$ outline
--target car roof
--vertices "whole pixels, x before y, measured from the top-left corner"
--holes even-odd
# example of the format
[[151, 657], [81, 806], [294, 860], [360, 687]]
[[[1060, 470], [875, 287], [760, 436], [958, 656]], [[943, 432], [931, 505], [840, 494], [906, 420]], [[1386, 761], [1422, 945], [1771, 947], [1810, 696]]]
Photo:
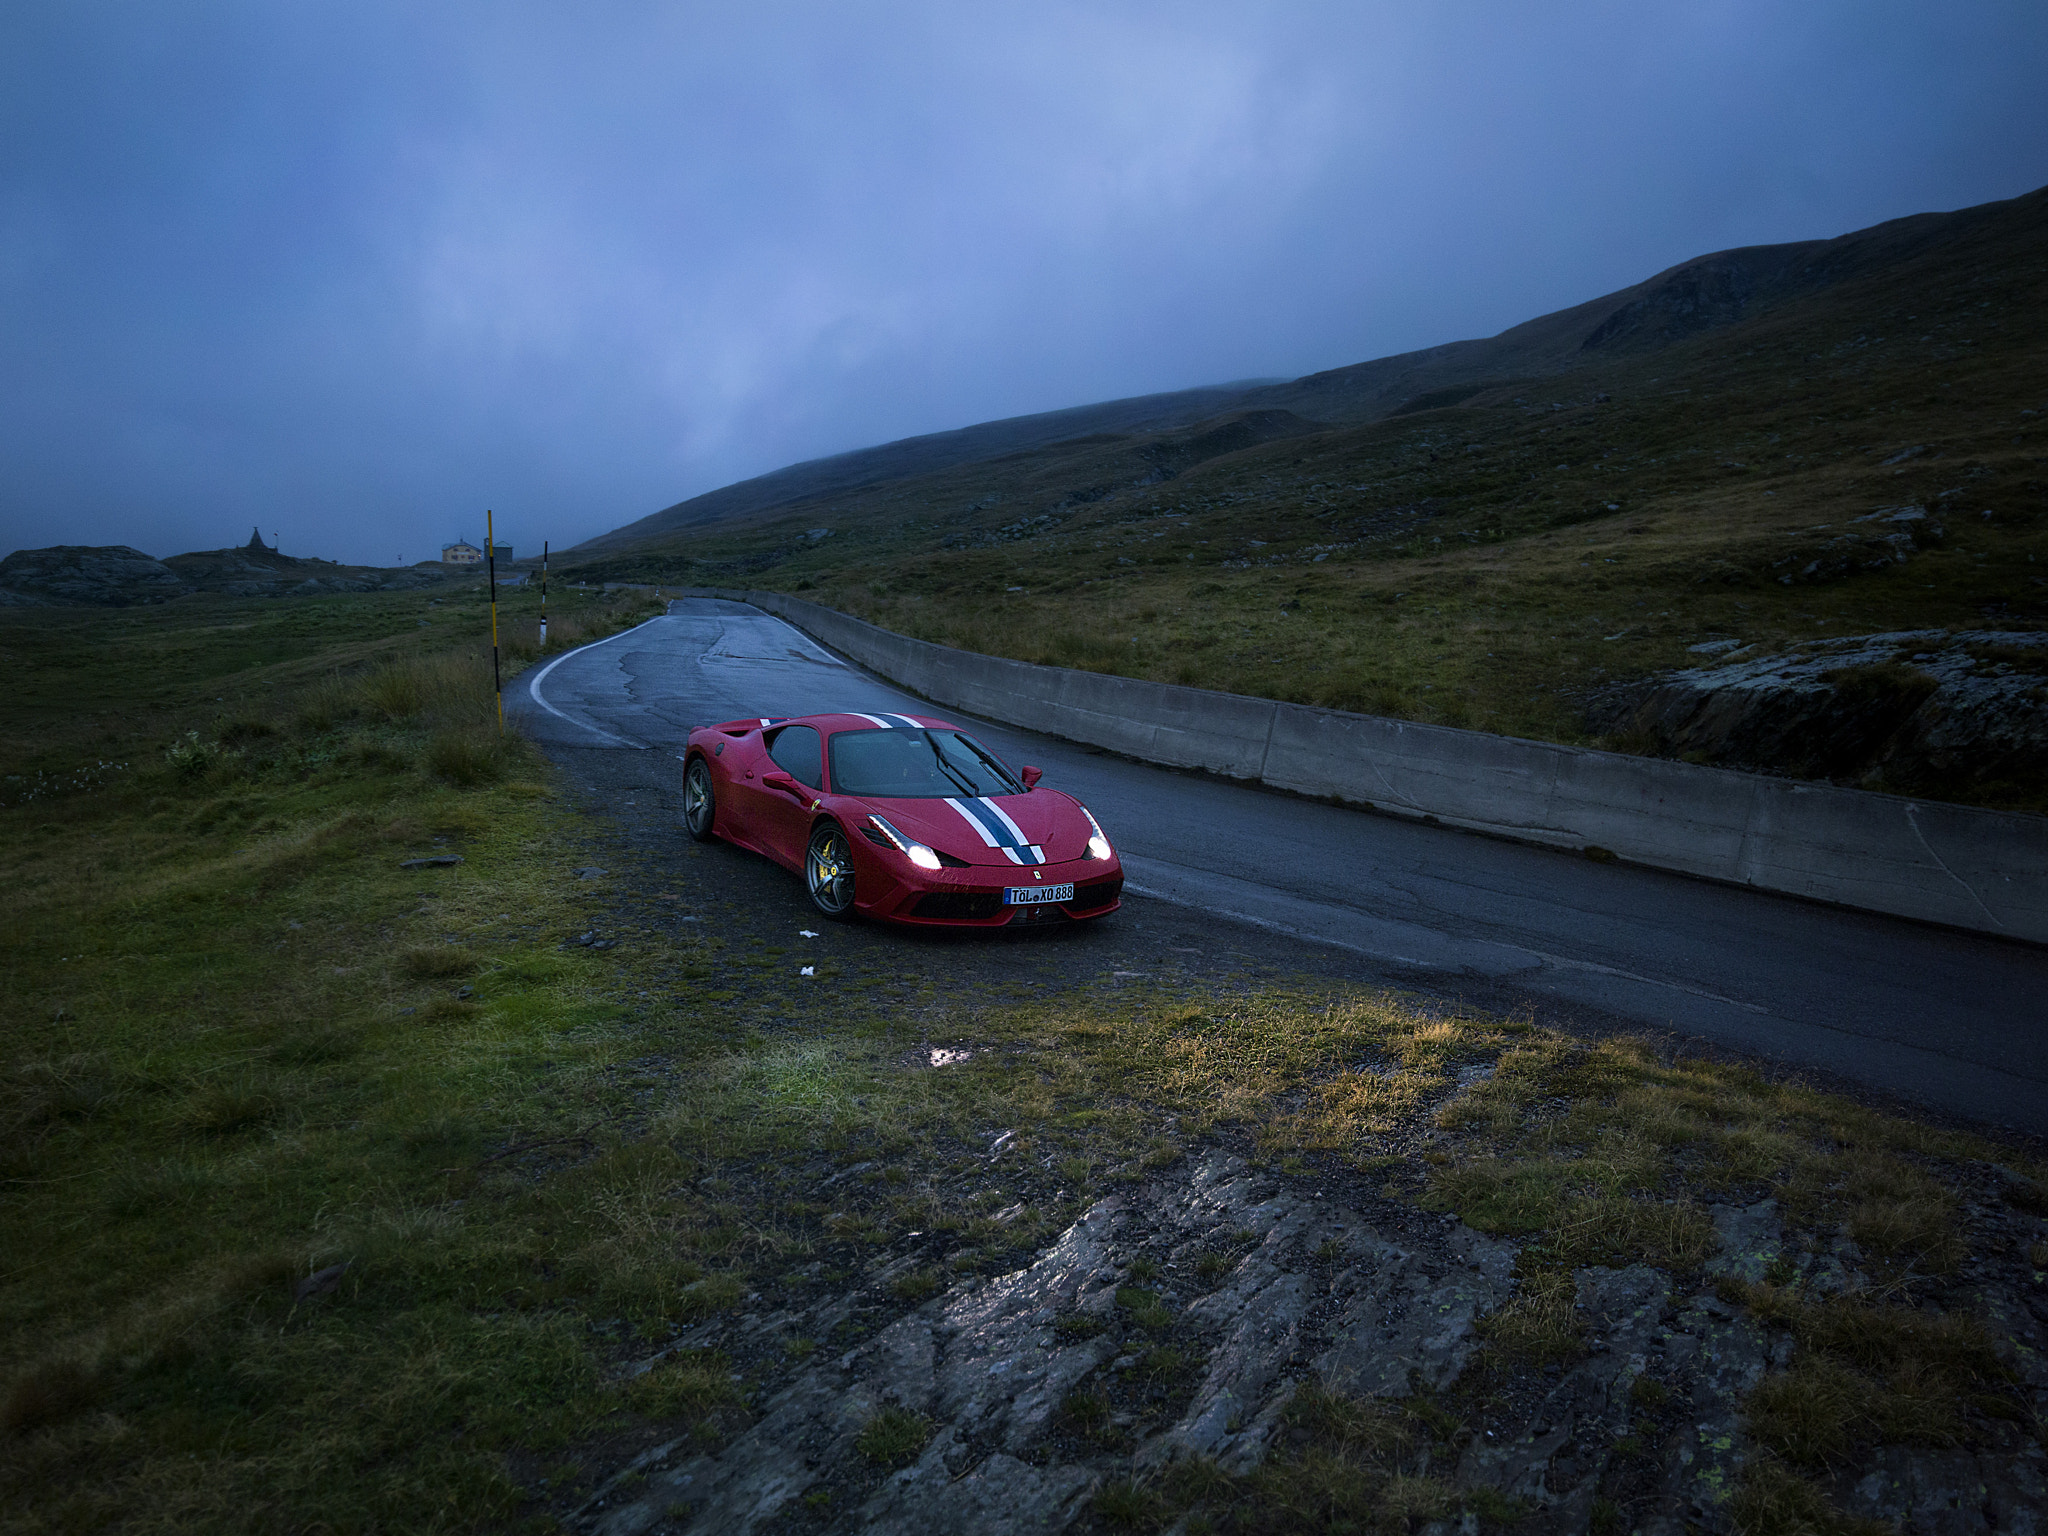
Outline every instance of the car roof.
[[898, 713], [882, 713], [851, 712], [845, 713], [804, 717], [808, 723], [816, 723], [828, 733], [847, 730], [925, 728], [958, 729], [949, 722], [937, 718]]
[[777, 729], [791, 725], [809, 725], [828, 735], [843, 731], [856, 731], [880, 729], [920, 729], [924, 728], [959, 729], [949, 722], [935, 718], [898, 713], [834, 712], [791, 717], [760, 717], [729, 722], [712, 728], [734, 734], [741, 734], [754, 729]]

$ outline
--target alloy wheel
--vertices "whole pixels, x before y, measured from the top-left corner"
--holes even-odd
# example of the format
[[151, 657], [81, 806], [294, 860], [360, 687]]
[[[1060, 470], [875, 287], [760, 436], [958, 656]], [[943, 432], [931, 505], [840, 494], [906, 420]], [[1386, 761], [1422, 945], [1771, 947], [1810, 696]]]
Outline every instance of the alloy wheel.
[[843, 832], [835, 823], [825, 823], [813, 833], [808, 846], [805, 866], [808, 889], [814, 904], [823, 915], [836, 920], [851, 918], [854, 910], [854, 874], [850, 850]]
[[700, 758], [691, 761], [685, 773], [684, 794], [684, 817], [687, 829], [695, 841], [706, 842], [713, 840], [715, 820], [715, 797], [710, 771], [707, 764]]

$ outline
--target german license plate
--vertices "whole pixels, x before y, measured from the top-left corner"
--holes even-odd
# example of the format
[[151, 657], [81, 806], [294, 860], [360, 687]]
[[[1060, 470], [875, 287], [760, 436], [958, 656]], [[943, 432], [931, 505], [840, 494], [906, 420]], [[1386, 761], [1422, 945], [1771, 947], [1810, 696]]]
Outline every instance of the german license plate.
[[1005, 903], [1012, 905], [1021, 905], [1068, 902], [1074, 899], [1075, 887], [1071, 882], [1062, 884], [1024, 888], [1019, 887], [1007, 888], [1005, 892]]

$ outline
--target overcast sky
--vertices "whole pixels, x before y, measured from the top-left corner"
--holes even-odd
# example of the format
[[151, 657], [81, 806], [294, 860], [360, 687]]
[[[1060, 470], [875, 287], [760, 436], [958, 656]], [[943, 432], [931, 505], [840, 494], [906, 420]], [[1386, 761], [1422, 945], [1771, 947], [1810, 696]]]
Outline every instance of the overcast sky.
[[1507, 327], [1716, 248], [1835, 235], [1891, 217], [2014, 196], [2048, 181], [2048, 7], [2038, 1], [1726, 0], [1063, 3], [1059, 0], [707, 4], [267, 0], [10, 0], [0, 11], [0, 548], [127, 543], [159, 556], [281, 531], [286, 552], [381, 564], [425, 558], [496, 510], [501, 542], [565, 546], [702, 491], [800, 459], [1003, 416], [1236, 378], [1296, 375]]

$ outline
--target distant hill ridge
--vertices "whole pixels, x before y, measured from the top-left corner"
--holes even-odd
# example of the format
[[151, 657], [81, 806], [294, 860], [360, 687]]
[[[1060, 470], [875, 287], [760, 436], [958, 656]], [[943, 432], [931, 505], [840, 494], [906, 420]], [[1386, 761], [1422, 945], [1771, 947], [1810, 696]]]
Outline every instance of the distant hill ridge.
[[[1624, 289], [1520, 324], [1490, 338], [1458, 341], [1284, 381], [1249, 381], [1118, 400], [990, 422], [807, 461], [691, 498], [576, 546], [569, 554], [587, 559], [620, 554], [683, 531], [805, 501], [1097, 435], [1182, 431], [1212, 423], [1235, 448], [1267, 437], [1368, 423], [1412, 409], [1453, 404], [1478, 384], [1556, 376], [1593, 362], [1648, 353], [1707, 331], [1740, 323], [1790, 301], [1968, 239], [1975, 231], [2017, 213], [2037, 217], [2048, 204], [2048, 188], [2024, 196], [1950, 212], [1910, 215], [1831, 239], [1738, 248], [1693, 258]], [[1244, 412], [1258, 412], [1234, 424], [1216, 420]], [[1176, 469], [1210, 454], [1197, 451]]]
[[127, 606], [164, 602], [199, 591], [228, 596], [314, 596], [342, 592], [409, 589], [445, 581], [450, 573], [437, 564], [394, 569], [343, 566], [327, 560], [286, 556], [253, 540], [247, 546], [175, 555], [161, 561], [129, 546], [59, 546], [13, 552], [0, 561], [0, 607], [49, 606]]

